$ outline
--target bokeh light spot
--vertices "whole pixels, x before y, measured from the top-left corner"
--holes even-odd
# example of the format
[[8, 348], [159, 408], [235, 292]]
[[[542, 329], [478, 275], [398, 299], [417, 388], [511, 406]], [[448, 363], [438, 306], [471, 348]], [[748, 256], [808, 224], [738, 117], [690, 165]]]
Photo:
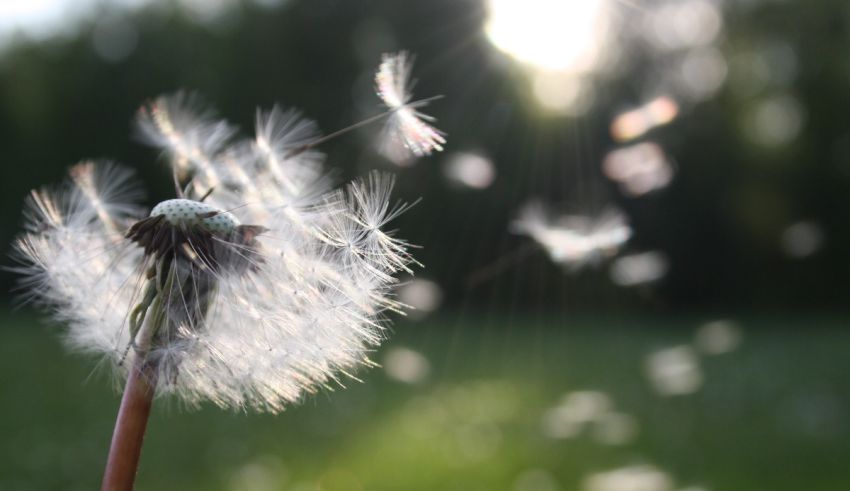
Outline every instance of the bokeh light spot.
[[805, 110], [797, 98], [789, 94], [783, 94], [768, 97], [761, 100], [749, 111], [746, 121], [747, 134], [754, 143], [764, 147], [777, 147], [789, 143], [798, 136], [803, 127], [805, 119]]
[[430, 313], [438, 309], [443, 299], [443, 294], [442, 290], [438, 284], [430, 280], [419, 278], [415, 278], [403, 284], [399, 287], [397, 292], [399, 301], [413, 309], [408, 312], [409, 316], [414, 319], [420, 319]]
[[383, 359], [383, 364], [386, 374], [391, 378], [404, 383], [413, 384], [419, 383], [425, 380], [430, 373], [431, 367], [428, 359], [418, 352], [405, 347], [395, 347], [388, 350]]
[[664, 254], [656, 251], [628, 255], [617, 258], [612, 264], [610, 270], [610, 277], [615, 284], [626, 287], [642, 285], [655, 282], [663, 278], [666, 274], [669, 268], [668, 261]]
[[622, 191], [629, 196], [640, 196], [649, 192], [666, 187], [671, 182], [673, 175], [673, 168], [661, 147], [655, 143], [645, 142], [611, 151], [603, 160], [603, 171], [608, 178], [618, 183]]
[[496, 178], [496, 172], [492, 161], [488, 158], [478, 153], [464, 152], [458, 152], [451, 155], [446, 162], [444, 169], [444, 175], [450, 181], [472, 189], [484, 189], [490, 186]]
[[660, 96], [655, 98], [638, 108], [624, 112], [616, 116], [612, 122], [610, 131], [613, 138], [618, 141], [628, 141], [639, 137], [654, 128], [669, 123], [675, 119], [679, 112], [679, 107], [675, 100], [668, 96]]
[[648, 356], [645, 363], [646, 373], [654, 389], [661, 395], [666, 396], [683, 395], [695, 392], [702, 386], [703, 378], [697, 355], [691, 347], [686, 345], [682, 345], [655, 351]]
[[621, 468], [592, 474], [586, 478], [581, 489], [585, 491], [672, 491], [674, 485], [672, 479], [666, 472], [649, 465], [640, 465]]
[[742, 335], [739, 327], [733, 321], [727, 320], [716, 320], [704, 324], [697, 329], [695, 337], [695, 345], [700, 352], [709, 355], [717, 355], [727, 353], [735, 350], [741, 343]]
[[788, 226], [783, 232], [781, 238], [781, 246], [783, 251], [787, 256], [795, 258], [805, 258], [817, 252], [821, 247], [824, 241], [824, 234], [821, 226], [814, 222], [810, 221], [801, 221]]

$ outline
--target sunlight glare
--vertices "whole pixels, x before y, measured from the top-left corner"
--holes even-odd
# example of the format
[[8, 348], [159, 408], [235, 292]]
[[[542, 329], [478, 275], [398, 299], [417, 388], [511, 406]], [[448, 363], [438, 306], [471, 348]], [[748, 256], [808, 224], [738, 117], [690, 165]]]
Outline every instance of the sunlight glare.
[[607, 25], [605, 13], [607, 0], [489, 0], [489, 17], [486, 27], [487, 36], [495, 46], [514, 57], [537, 68], [552, 71], [586, 72], [592, 70], [601, 47], [601, 41], [606, 33]]
[[558, 114], [576, 116], [584, 114], [591, 107], [594, 97], [591, 85], [587, 79], [590, 75], [601, 70], [614, 53], [608, 46], [613, 22], [612, 9], [607, 0], [488, 0], [488, 17], [485, 28], [488, 37], [493, 45], [523, 64], [530, 71], [531, 93], [542, 108]]

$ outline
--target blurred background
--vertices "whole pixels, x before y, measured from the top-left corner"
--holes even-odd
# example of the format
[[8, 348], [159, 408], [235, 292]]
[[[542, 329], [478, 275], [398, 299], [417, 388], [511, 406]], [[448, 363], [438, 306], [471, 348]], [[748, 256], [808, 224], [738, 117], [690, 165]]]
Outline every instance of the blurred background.
[[[237, 415], [209, 408], [191, 412], [163, 399], [153, 414], [138, 482], [140, 490], [404, 490], [625, 491], [850, 490], [850, 337], [847, 302], [850, 297], [850, 124], [850, 6], [843, 0], [363, 0], [31, 0], [0, 3], [0, 248], [7, 254], [21, 223], [21, 204], [30, 189], [61, 181], [72, 164], [87, 158], [111, 159], [136, 169], [149, 193], [149, 205], [172, 196], [169, 172], [156, 153], [136, 140], [130, 120], [145, 100], [180, 89], [197, 91], [226, 118], [251, 133], [257, 107], [296, 106], [328, 133], [380, 112], [372, 80], [383, 53], [406, 49], [415, 55], [416, 96], [445, 95], [426, 109], [449, 139], [444, 152], [414, 161], [379, 152], [380, 124], [326, 143], [327, 165], [339, 183], [377, 168], [397, 174], [399, 199], [421, 202], [395, 222], [401, 236], [422, 247], [415, 255], [425, 266], [399, 288], [398, 297], [418, 310], [395, 321], [391, 337], [373, 357], [382, 367], [362, 372], [349, 388], [317, 395], [278, 416]], [[3, 271], [0, 322], [0, 489], [92, 489], [98, 485], [119, 399], [106, 370], [95, 371], [96, 361], [63, 351], [60, 328], [25, 306], [13, 310], [15, 277]]]

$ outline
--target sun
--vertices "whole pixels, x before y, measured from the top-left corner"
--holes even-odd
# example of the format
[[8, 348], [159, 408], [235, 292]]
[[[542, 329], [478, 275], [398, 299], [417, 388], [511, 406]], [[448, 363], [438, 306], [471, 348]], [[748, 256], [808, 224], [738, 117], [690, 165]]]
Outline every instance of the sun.
[[608, 33], [608, 0], [488, 0], [488, 18], [485, 28], [486, 33], [492, 43], [501, 50], [534, 68], [547, 71], [581, 73], [593, 71]]

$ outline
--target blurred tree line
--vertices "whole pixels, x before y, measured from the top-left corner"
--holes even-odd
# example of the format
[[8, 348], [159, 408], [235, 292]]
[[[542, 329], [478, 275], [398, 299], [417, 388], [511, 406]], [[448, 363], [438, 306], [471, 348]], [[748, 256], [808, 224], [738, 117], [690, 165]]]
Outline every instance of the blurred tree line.
[[[427, 267], [419, 273], [444, 287], [447, 306], [473, 309], [516, 308], [660, 309], [845, 308], [850, 290], [850, 192], [850, 134], [846, 120], [850, 104], [850, 8], [840, 0], [809, 2], [727, 2], [723, 51], [727, 58], [761, 38], [781, 39], [795, 50], [799, 64], [792, 88], [805, 110], [805, 126], [795, 140], [778, 148], [761, 148], [745, 139], [741, 121], [749, 100], [726, 89], [682, 114], [673, 124], [652, 133], [677, 162], [677, 175], [669, 188], [641, 198], [624, 198], [601, 173], [600, 162], [613, 143], [608, 131], [610, 119], [624, 108], [641, 103], [633, 82], [647, 75], [639, 60], [626, 60], [616, 76], [598, 82], [596, 103], [588, 114], [577, 118], [546, 116], [529, 104], [513, 64], [490, 46], [483, 32], [484, 5], [474, 0], [364, 1], [291, 1], [274, 8], [245, 3], [212, 22], [200, 23], [178, 8], [149, 8], [128, 16], [107, 6], [73, 34], [41, 42], [15, 41], [0, 60], [0, 140], [3, 150], [0, 239], [5, 251], [19, 229], [21, 205], [29, 189], [63, 180], [67, 167], [84, 158], [112, 159], [136, 169], [149, 192], [149, 205], [170, 197], [170, 178], [158, 155], [133, 139], [131, 120], [136, 108], [149, 97], [183, 88], [200, 92], [223, 116], [251, 133], [255, 108], [276, 104], [300, 108], [327, 133], [380, 110], [370, 84], [381, 53], [405, 48], [416, 54], [417, 96], [446, 95], [427, 109], [450, 138], [447, 150], [479, 150], [492, 157], [499, 175], [491, 188], [479, 191], [452, 188], [442, 176], [443, 155], [423, 159], [411, 167], [395, 168], [372, 148], [378, 127], [335, 140], [323, 148], [340, 182], [376, 167], [399, 173], [398, 196], [407, 201], [424, 200], [396, 222], [401, 236], [423, 246], [416, 256]], [[536, 197], [563, 204], [570, 210], [598, 210], [611, 200], [627, 213], [635, 231], [629, 250], [661, 249], [670, 259], [671, 269], [661, 284], [625, 290], [611, 284], [604, 267], [568, 274], [550, 263], [543, 253], [522, 254], [527, 239], [507, 232], [520, 205]], [[779, 248], [782, 229], [799, 219], [815, 220], [823, 230], [824, 246], [810, 258], [792, 259]], [[132, 48], [123, 56], [105, 56], [96, 43], [129, 42]], [[2, 273], [3, 292], [13, 287], [13, 275]], [[495, 272], [485, 281], [469, 285], [482, 270]]]

